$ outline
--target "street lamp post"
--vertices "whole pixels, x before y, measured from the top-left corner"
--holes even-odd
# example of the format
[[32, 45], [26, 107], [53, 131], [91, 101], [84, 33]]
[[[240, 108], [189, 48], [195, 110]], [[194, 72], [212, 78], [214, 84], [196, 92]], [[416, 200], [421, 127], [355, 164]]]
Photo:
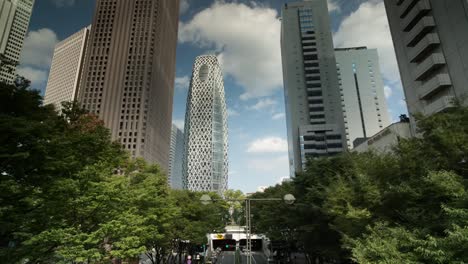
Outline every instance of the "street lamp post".
[[[238, 201], [245, 202], [246, 212], [246, 236], [247, 258], [247, 264], [252, 264], [252, 254], [251, 231], [251, 201], [284, 201], [286, 204], [291, 205], [296, 201], [295, 197], [291, 194], [287, 194], [282, 198], [261, 198], [255, 199], [257, 198], [234, 199], [220, 199], [218, 200], [233, 201]], [[206, 205], [214, 201], [209, 195], [205, 194], [200, 199], [202, 204]]]

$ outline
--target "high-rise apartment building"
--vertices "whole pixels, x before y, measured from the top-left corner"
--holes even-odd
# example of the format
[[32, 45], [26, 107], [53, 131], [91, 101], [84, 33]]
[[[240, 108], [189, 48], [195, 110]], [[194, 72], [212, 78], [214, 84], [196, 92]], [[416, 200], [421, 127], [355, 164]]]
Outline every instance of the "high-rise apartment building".
[[364, 47], [351, 48], [335, 49], [335, 54], [338, 72], [338, 79], [340, 87], [341, 97], [341, 101], [343, 112], [347, 145], [349, 149], [353, 148], [353, 143], [356, 138], [367, 138], [373, 136], [386, 127], [390, 125], [389, 116], [384, 91], [384, 85], [380, 69], [377, 50]]
[[187, 107], [185, 121], [185, 150], [183, 164], [183, 171], [184, 189], [195, 191], [213, 191], [222, 194], [227, 190], [228, 172], [228, 145], [227, 112], [222, 72], [217, 57], [213, 55], [206, 55], [197, 57], [194, 64], [190, 87], [187, 102]]
[[169, 165], [169, 176], [168, 181], [171, 188], [176, 189], [183, 189], [183, 184], [182, 163], [184, 155], [184, 134], [181, 129], [177, 128], [174, 124], [172, 125], [171, 140], [170, 156]]
[[130, 152], [133, 157], [141, 157], [150, 163], [158, 163], [167, 173], [169, 162], [169, 156], [172, 122], [173, 93], [175, 74], [175, 60], [177, 40], [179, 5], [179, 0], [134, 0], [130, 1], [114, 0], [97, 0], [95, 14], [93, 21], [81, 84], [79, 90], [79, 100], [84, 107], [91, 112], [97, 114], [111, 131], [112, 138], [119, 141]]
[[[7, 61], [15, 63], [19, 63], [21, 53], [25, 37], [27, 33], [34, 4], [34, 0], [0, 0], [0, 55], [3, 55]], [[15, 80], [16, 74], [16, 68], [12, 66], [5, 66], [0, 69], [0, 81], [11, 83]]]
[[428, 115], [442, 111], [452, 106], [453, 99], [462, 100], [467, 105], [468, 85], [468, 1], [464, 0], [384, 0], [385, 5], [404, 89], [410, 117], [414, 125], [414, 114], [419, 112]]
[[77, 99], [77, 93], [83, 67], [86, 49], [88, 42], [89, 34], [91, 26], [83, 29], [57, 44], [55, 48], [44, 99], [44, 104], [53, 104], [57, 110], [61, 110], [61, 103], [65, 101], [73, 101]]
[[286, 112], [289, 152], [290, 172], [292, 177], [298, 172], [302, 171], [308, 158], [313, 158], [332, 155], [342, 152], [345, 148], [343, 144], [345, 140], [344, 123], [341, 105], [341, 99], [337, 75], [336, 63], [327, 4], [327, 0], [312, 0], [285, 4], [282, 10], [281, 42]]

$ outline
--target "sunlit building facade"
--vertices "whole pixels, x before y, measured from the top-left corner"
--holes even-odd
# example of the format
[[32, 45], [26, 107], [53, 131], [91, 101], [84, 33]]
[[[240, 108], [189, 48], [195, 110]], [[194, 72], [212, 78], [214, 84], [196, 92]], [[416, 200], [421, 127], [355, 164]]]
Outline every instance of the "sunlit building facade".
[[182, 163], [184, 154], [184, 135], [183, 131], [173, 124], [172, 126], [171, 139], [170, 157], [169, 164], [169, 175], [168, 182], [170, 187], [174, 189], [183, 189]]
[[184, 189], [195, 191], [211, 191], [222, 194], [227, 190], [228, 178], [228, 141], [227, 110], [225, 100], [225, 96], [222, 71], [217, 57], [213, 55], [205, 55], [196, 58], [194, 65], [187, 102], [187, 107], [185, 121], [185, 150], [183, 164], [183, 177]]
[[120, 142], [133, 158], [142, 158], [151, 164], [158, 164], [168, 173], [171, 133], [177, 40], [179, 17], [179, 0], [139, 0], [135, 1], [109, 0], [97, 0], [82, 77], [78, 93], [79, 101], [84, 108], [98, 116], [111, 131], [112, 139]]
[[291, 2], [284, 5], [282, 9], [281, 43], [284, 84], [289, 156], [290, 176], [294, 177], [296, 173], [303, 171], [308, 159], [335, 155], [345, 150], [345, 144], [344, 121], [342, 111], [336, 64], [330, 22], [326, 0], [313, 0], [300, 2]]
[[53, 104], [56, 110], [61, 110], [61, 102], [72, 101], [77, 99], [78, 88], [84, 63], [84, 58], [89, 37], [90, 27], [88, 27], [83, 29], [57, 44], [55, 48], [51, 67], [47, 84], [44, 100], [44, 105]]
[[340, 84], [341, 102], [345, 125], [346, 141], [348, 149], [353, 149], [356, 138], [369, 138], [376, 134], [384, 128], [390, 125], [389, 115], [384, 92], [384, 83], [381, 75], [377, 50], [364, 47], [356, 47], [352, 48], [343, 48], [334, 50], [337, 63], [339, 86]]
[[[22, 49], [29, 25], [30, 20], [35, 0], [0, 0], [0, 54], [4, 56], [8, 62], [19, 63]], [[0, 81], [11, 83], [16, 79], [16, 67], [8, 66], [10, 65], [0, 68]]]

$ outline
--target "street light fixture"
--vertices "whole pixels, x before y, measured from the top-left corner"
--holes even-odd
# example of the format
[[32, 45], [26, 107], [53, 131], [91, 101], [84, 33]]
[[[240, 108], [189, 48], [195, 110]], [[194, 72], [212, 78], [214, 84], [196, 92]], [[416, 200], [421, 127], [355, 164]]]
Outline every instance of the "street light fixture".
[[211, 197], [209, 195], [205, 194], [201, 196], [200, 200], [203, 205], [207, 205], [211, 203], [212, 201]]
[[246, 235], [247, 257], [247, 264], [252, 264], [252, 260], [251, 227], [251, 201], [284, 201], [288, 205], [292, 205], [297, 199], [291, 194], [287, 194], [282, 198], [256, 198], [234, 199], [212, 199], [209, 195], [205, 194], [201, 196], [200, 200], [203, 205], [207, 205], [214, 201], [220, 200], [229, 201], [238, 201], [245, 202], [246, 206]]
[[291, 194], [286, 194], [283, 199], [287, 205], [291, 205], [294, 204], [295, 200], [296, 200], [294, 196]]

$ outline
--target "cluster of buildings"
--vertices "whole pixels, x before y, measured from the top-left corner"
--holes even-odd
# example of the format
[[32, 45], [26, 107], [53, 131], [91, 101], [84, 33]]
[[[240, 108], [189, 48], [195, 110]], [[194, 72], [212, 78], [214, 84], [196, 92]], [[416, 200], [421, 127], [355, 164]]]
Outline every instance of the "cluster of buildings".
[[[184, 133], [172, 124], [172, 117], [177, 39], [179, 16], [179, 0], [97, 0], [92, 24], [70, 36], [56, 45], [46, 89], [44, 104], [53, 104], [57, 110], [61, 111], [61, 103], [65, 101], [77, 101], [89, 112], [98, 116], [110, 130], [112, 139], [120, 143], [130, 154], [133, 158], [142, 158], [152, 164], [159, 164], [162, 169], [170, 175], [169, 180], [171, 187], [178, 189], [188, 189], [196, 191], [212, 191], [223, 193], [227, 188], [228, 165], [227, 160], [227, 113], [222, 72], [217, 57], [213, 55], [198, 56], [194, 64], [190, 90], [187, 102], [186, 127]], [[18, 62], [35, 0], [0, 0], [0, 51], [9, 61]], [[0, 74], [1, 81], [13, 83], [16, 75], [14, 66], [2, 67]]]
[[468, 1], [462, 0], [384, 0], [409, 112], [409, 118], [401, 115], [400, 122], [391, 124], [389, 120], [378, 56], [376, 50], [363, 47], [354, 47], [334, 49], [326, 0], [312, 0], [308, 1], [286, 3], [282, 9], [282, 21], [281, 40], [289, 152], [289, 163], [291, 177], [303, 170], [307, 159], [335, 155], [346, 150], [365, 151], [372, 149], [379, 151], [387, 151], [402, 138], [417, 136], [417, 127], [414, 117], [417, 112], [429, 115], [446, 110], [454, 105], [454, 99], [467, 105], [468, 85], [468, 33]]
[[[414, 114], [419, 113], [430, 115], [452, 107], [455, 99], [466, 103], [468, 88], [468, 0], [384, 0], [410, 116], [401, 116], [401, 122], [390, 124], [377, 50], [364, 47], [334, 48], [326, 0], [311, 0], [301, 2], [288, 2], [282, 7], [281, 44], [289, 151], [289, 162], [291, 177], [303, 170], [308, 158], [331, 156], [348, 150], [365, 151], [371, 148], [385, 151], [400, 139], [415, 136], [417, 132]], [[59, 111], [62, 102], [76, 100], [86, 109], [100, 118], [111, 131], [112, 139], [119, 142], [135, 158], [140, 157], [151, 163], [157, 163], [170, 175], [169, 182], [172, 188], [223, 193], [227, 188], [228, 163], [227, 152], [228, 148], [227, 115], [222, 70], [215, 55], [198, 56], [194, 63], [187, 103], [184, 132], [172, 124], [172, 117], [179, 10], [179, 0], [97, 0], [92, 25], [81, 30], [61, 42], [56, 46], [47, 86], [44, 104], [54, 104]], [[0, 0], [0, 52], [2, 59], [18, 62], [35, 0]], [[0, 81], [12, 83], [15, 77], [15, 67], [8, 66], [0, 68]]]

